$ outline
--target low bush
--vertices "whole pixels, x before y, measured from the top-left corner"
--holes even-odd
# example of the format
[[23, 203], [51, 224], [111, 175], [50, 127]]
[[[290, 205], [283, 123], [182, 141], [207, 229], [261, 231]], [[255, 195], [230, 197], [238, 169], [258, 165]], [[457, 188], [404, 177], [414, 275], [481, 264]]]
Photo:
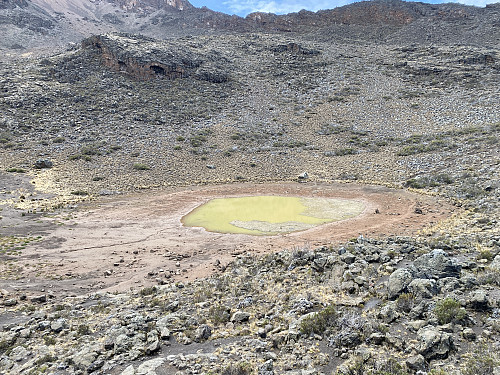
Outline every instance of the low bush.
[[338, 315], [333, 305], [330, 305], [313, 315], [307, 317], [302, 320], [300, 327], [300, 332], [305, 335], [318, 334], [322, 334], [330, 327], [334, 325]]
[[141, 163], [137, 163], [133, 164], [133, 169], [136, 170], [150, 170], [150, 167], [148, 165]]
[[468, 313], [461, 307], [460, 303], [452, 298], [447, 298], [437, 302], [434, 309], [434, 313], [440, 324], [447, 324], [453, 322], [459, 322], [465, 319]]

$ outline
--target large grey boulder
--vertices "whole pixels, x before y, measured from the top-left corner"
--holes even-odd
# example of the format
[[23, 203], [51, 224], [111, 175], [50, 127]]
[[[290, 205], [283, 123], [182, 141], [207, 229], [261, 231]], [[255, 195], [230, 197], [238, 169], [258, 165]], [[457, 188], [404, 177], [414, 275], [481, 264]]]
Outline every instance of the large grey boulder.
[[410, 357], [406, 360], [406, 364], [409, 369], [415, 371], [415, 372], [420, 371], [425, 371], [426, 367], [426, 361], [424, 357], [420, 354]]
[[235, 322], [238, 323], [248, 321], [250, 317], [250, 314], [246, 312], [242, 311], [236, 311], [232, 316], [230, 319], [231, 322]]
[[495, 270], [500, 271], [500, 255], [497, 255], [493, 260], [489, 266], [491, 269]]
[[414, 278], [413, 274], [410, 269], [406, 268], [398, 269], [391, 274], [388, 280], [387, 285], [388, 298], [393, 299], [397, 297], [402, 293], [406, 291], [408, 286]]
[[203, 324], [198, 327], [195, 332], [194, 339], [195, 342], [201, 342], [206, 340], [211, 336], [212, 332], [212, 328], [209, 326], [205, 324]]
[[135, 375], [156, 375], [156, 369], [164, 364], [165, 360], [164, 358], [156, 358], [144, 362], [138, 367], [135, 373]]
[[486, 291], [482, 289], [478, 289], [478, 290], [473, 291], [469, 296], [467, 300], [467, 305], [472, 308], [478, 311], [485, 311], [491, 308], [487, 293]]
[[453, 347], [452, 335], [448, 333], [441, 332], [434, 327], [427, 326], [418, 331], [418, 338], [419, 340], [418, 351], [425, 359], [429, 361], [435, 359], [443, 359], [447, 358], [449, 354]]
[[437, 249], [421, 256], [414, 261], [414, 265], [417, 269], [417, 277], [425, 279], [439, 279], [447, 277], [451, 277], [460, 278], [461, 266], [448, 256], [448, 254], [442, 250]]
[[47, 159], [38, 159], [34, 164], [34, 168], [39, 169], [53, 168], [53, 162]]

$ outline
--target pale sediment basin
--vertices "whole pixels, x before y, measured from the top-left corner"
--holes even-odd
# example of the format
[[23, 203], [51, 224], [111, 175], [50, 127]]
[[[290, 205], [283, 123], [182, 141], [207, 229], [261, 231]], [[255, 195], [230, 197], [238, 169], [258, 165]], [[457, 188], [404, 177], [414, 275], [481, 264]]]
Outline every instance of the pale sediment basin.
[[356, 217], [364, 211], [365, 206], [361, 201], [343, 199], [284, 196], [248, 196], [233, 198], [221, 198], [213, 199], [198, 207], [182, 218], [183, 225], [190, 227], [202, 227], [211, 232], [256, 235], [272, 235], [295, 232], [309, 229], [324, 224]]

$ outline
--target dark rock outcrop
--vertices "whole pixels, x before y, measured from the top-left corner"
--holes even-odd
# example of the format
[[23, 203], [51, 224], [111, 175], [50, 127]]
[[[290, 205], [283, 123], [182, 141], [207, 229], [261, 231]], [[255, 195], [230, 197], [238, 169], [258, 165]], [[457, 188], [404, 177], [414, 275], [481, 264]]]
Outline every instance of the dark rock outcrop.
[[197, 53], [171, 42], [154, 40], [143, 36], [126, 34], [107, 34], [87, 38], [82, 43], [82, 47], [91, 50], [100, 57], [103, 64], [116, 71], [126, 73], [137, 79], [145, 80], [154, 79], [176, 79], [192, 76], [197, 79], [217, 83], [222, 83], [228, 81], [229, 75], [222, 66], [229, 64], [220, 54], [208, 55]]

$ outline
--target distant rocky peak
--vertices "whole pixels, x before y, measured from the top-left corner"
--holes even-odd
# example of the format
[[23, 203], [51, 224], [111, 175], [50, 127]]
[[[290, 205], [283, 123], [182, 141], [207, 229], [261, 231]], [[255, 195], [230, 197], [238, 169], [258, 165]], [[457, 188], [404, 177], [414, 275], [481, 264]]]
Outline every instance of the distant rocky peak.
[[0, 0], [0, 9], [5, 9], [14, 8], [17, 6], [22, 7], [26, 7], [28, 4], [29, 3], [25, 0]]
[[194, 7], [186, 0], [108, 0], [108, 2], [119, 5], [123, 9], [129, 11], [138, 11], [157, 10], [171, 7], [179, 10], [183, 10]]

